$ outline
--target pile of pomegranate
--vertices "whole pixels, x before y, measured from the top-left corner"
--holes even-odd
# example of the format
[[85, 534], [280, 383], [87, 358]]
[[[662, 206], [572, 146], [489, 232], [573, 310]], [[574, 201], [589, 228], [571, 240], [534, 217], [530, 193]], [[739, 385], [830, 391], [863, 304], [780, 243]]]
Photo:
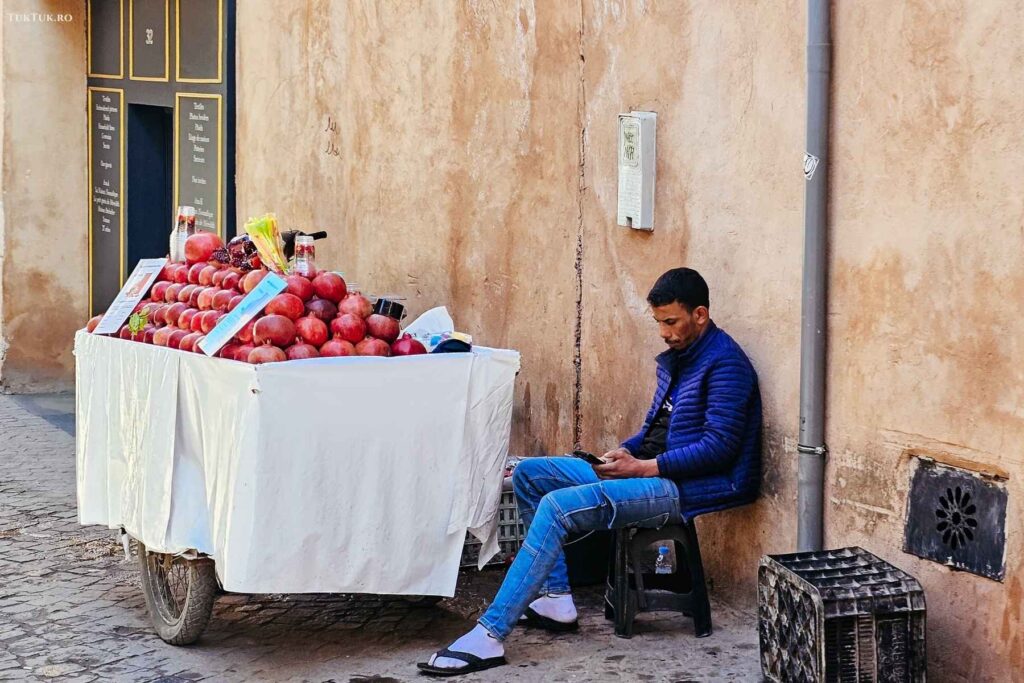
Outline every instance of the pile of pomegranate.
[[[331, 356], [399, 356], [427, 353], [422, 344], [408, 335], [399, 338], [399, 322], [391, 317], [373, 313], [372, 303], [359, 293], [348, 292], [344, 278], [332, 272], [321, 272], [311, 279], [295, 274], [285, 276], [286, 288], [276, 296], [226, 344], [215, 355], [223, 358], [255, 364]], [[195, 233], [185, 243], [186, 263], [167, 263], [148, 295], [136, 308], [135, 325], [125, 324], [118, 333], [120, 338], [201, 354], [199, 343], [216, 325], [220, 318], [237, 306], [270, 271], [264, 269], [244, 270], [213, 258], [225, 246], [214, 233]], [[100, 322], [102, 315], [91, 318], [86, 329], [91, 333]]]

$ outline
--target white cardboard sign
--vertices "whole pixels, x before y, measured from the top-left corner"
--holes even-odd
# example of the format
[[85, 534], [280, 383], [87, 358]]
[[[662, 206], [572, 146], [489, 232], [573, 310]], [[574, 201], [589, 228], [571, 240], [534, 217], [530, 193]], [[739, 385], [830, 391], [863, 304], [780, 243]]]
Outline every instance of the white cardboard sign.
[[133, 311], [138, 303], [146, 296], [160, 272], [167, 263], [167, 258], [158, 258], [154, 259], [141, 259], [108, 309], [98, 326], [94, 330], [94, 334], [108, 334], [117, 333]]
[[215, 327], [198, 345], [201, 351], [211, 357], [226, 343], [250, 320], [261, 311], [273, 297], [283, 290], [287, 285], [283, 279], [274, 273], [268, 273], [246, 297], [231, 311], [220, 319]]

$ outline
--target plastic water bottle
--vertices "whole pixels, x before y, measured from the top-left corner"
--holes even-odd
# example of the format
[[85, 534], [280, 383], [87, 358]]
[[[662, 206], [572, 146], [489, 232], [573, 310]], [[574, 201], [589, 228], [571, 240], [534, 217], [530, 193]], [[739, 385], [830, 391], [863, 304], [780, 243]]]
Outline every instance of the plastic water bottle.
[[185, 262], [185, 242], [189, 236], [195, 233], [195, 228], [196, 212], [194, 207], [188, 206], [179, 206], [176, 224], [172, 230], [170, 235], [169, 246], [169, 258], [171, 262]]
[[655, 574], [672, 574], [672, 564], [671, 559], [669, 556], [669, 547], [663, 544], [658, 546], [658, 554], [655, 563]]

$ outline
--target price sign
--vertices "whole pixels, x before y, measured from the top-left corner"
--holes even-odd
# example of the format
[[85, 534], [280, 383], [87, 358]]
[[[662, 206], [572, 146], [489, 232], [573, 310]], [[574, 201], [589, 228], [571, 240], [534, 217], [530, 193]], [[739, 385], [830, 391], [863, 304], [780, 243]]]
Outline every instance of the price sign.
[[199, 344], [199, 348], [206, 354], [212, 356], [238, 332], [243, 326], [264, 309], [271, 299], [286, 288], [286, 281], [274, 273], [268, 273], [252, 291], [230, 312], [221, 318], [213, 329]]

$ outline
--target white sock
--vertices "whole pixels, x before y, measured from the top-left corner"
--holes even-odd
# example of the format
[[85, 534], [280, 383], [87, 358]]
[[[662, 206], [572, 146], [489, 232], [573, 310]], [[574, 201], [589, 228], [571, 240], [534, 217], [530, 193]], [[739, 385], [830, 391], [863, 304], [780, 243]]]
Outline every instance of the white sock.
[[[449, 646], [449, 650], [469, 653], [485, 659], [503, 656], [504, 650], [502, 642], [493, 637], [482, 625], [477, 624], [471, 631], [462, 636]], [[433, 655], [429, 663], [440, 668], [461, 668], [467, 666], [465, 661]]]
[[562, 623], [570, 623], [577, 620], [578, 614], [571, 594], [546, 594], [531, 603], [530, 608], [540, 615]]

